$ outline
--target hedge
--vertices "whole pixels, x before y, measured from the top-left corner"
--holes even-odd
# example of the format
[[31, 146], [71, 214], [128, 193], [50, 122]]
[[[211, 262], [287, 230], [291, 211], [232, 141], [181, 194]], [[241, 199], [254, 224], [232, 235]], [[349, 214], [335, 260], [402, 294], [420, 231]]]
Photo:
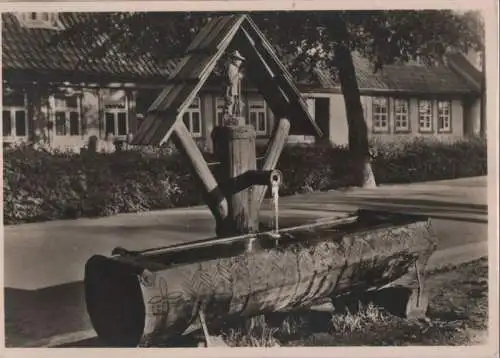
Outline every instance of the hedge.
[[[186, 161], [177, 153], [129, 151], [104, 154], [85, 155], [39, 150], [27, 146], [4, 150], [4, 224], [11, 224], [83, 217], [97, 217], [126, 212], [134, 212], [202, 204], [202, 194], [186, 165]], [[486, 141], [479, 139], [447, 143], [426, 139], [385, 143], [372, 142], [373, 161], [372, 166], [378, 183], [402, 183], [485, 175], [487, 168]], [[310, 191], [336, 189], [350, 186], [354, 183], [352, 167], [348, 150], [344, 147], [289, 146], [282, 154], [278, 166], [285, 176], [280, 195], [288, 195]], [[207, 160], [212, 161], [213, 157], [207, 154]]]

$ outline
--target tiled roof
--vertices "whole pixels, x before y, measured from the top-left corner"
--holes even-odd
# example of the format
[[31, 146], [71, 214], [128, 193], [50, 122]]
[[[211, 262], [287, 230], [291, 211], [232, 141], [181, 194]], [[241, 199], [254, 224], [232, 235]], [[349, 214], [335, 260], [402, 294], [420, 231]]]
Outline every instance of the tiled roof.
[[[356, 71], [358, 83], [361, 92], [377, 91], [398, 92], [421, 94], [458, 94], [477, 93], [478, 89], [449, 68], [443, 65], [434, 67], [415, 65], [401, 64], [384, 66], [381, 70], [374, 72], [373, 67], [367, 59], [363, 58], [357, 54], [354, 54], [353, 59]], [[341, 87], [331, 71], [327, 69], [316, 69], [316, 79], [309, 83], [309, 87], [316, 85], [326, 89], [335, 90]]]
[[[28, 72], [65, 73], [73, 75], [92, 75], [99, 78], [104, 76], [148, 82], [153, 79], [163, 81], [167, 78], [169, 73], [175, 68], [177, 61], [171, 60], [161, 66], [151, 60], [139, 60], [132, 62], [128, 60], [120, 60], [120, 56], [111, 56], [107, 59], [88, 62], [87, 50], [68, 44], [49, 46], [54, 30], [39, 28], [28, 28], [21, 26], [16, 16], [11, 13], [2, 13], [2, 66], [4, 70], [19, 70]], [[356, 54], [354, 59], [359, 88], [362, 92], [373, 91], [401, 92], [431, 94], [455, 94], [478, 93], [478, 88], [447, 67], [428, 67], [412, 65], [387, 65], [375, 74], [369, 61]], [[318, 69], [312, 79], [308, 76], [296, 76], [299, 87], [304, 90], [328, 90], [339, 91], [340, 87], [331, 71], [327, 69]], [[77, 22], [84, 21], [86, 16], [96, 16], [90, 13], [60, 13], [59, 18], [63, 26], [67, 27]], [[217, 76], [211, 76], [211, 81]]]
[[[2, 64], [3, 70], [12, 70], [35, 71], [44, 73], [65, 72], [73, 74], [114, 76], [126, 79], [148, 79], [161, 77], [165, 78], [167, 74], [152, 61], [138, 60], [133, 62], [121, 60], [119, 55], [111, 58], [91, 62], [85, 61], [88, 57], [87, 50], [65, 43], [54, 45], [50, 44], [56, 30], [44, 28], [29, 28], [21, 25], [16, 15], [12, 13], [2, 13]], [[65, 28], [85, 19], [86, 13], [59, 13], [59, 20]]]

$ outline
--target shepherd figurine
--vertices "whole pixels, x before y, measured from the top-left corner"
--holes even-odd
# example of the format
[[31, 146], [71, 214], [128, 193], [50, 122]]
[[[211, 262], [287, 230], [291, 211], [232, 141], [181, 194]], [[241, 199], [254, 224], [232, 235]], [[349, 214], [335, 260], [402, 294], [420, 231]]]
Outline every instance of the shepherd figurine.
[[225, 98], [224, 111], [223, 113], [225, 124], [230, 124], [227, 122], [237, 121], [242, 112], [241, 93], [241, 83], [243, 75], [240, 69], [245, 58], [236, 50], [230, 54], [225, 74]]

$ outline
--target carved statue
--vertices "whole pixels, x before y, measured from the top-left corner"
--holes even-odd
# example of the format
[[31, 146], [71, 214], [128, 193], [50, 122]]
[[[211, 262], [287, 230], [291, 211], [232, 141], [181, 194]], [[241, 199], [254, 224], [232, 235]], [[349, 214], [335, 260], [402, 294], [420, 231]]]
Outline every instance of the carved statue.
[[231, 121], [241, 116], [242, 109], [241, 96], [241, 81], [243, 77], [240, 69], [242, 62], [246, 59], [235, 49], [230, 55], [225, 74], [225, 101], [223, 113], [224, 121]]

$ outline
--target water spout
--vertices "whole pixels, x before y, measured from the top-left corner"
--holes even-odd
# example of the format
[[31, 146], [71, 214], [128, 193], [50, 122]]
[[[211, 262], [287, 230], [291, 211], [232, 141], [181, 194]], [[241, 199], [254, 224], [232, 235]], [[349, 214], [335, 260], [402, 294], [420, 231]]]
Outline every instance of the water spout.
[[278, 235], [279, 229], [279, 186], [274, 184], [274, 182], [273, 181], [272, 192], [273, 211], [274, 213], [274, 233]]
[[275, 237], [276, 244], [278, 244], [278, 239], [280, 238], [279, 229], [279, 187], [282, 180], [282, 176], [281, 172], [275, 170], [271, 176], [271, 187], [272, 201], [274, 217], [274, 231], [272, 232], [272, 236]]

